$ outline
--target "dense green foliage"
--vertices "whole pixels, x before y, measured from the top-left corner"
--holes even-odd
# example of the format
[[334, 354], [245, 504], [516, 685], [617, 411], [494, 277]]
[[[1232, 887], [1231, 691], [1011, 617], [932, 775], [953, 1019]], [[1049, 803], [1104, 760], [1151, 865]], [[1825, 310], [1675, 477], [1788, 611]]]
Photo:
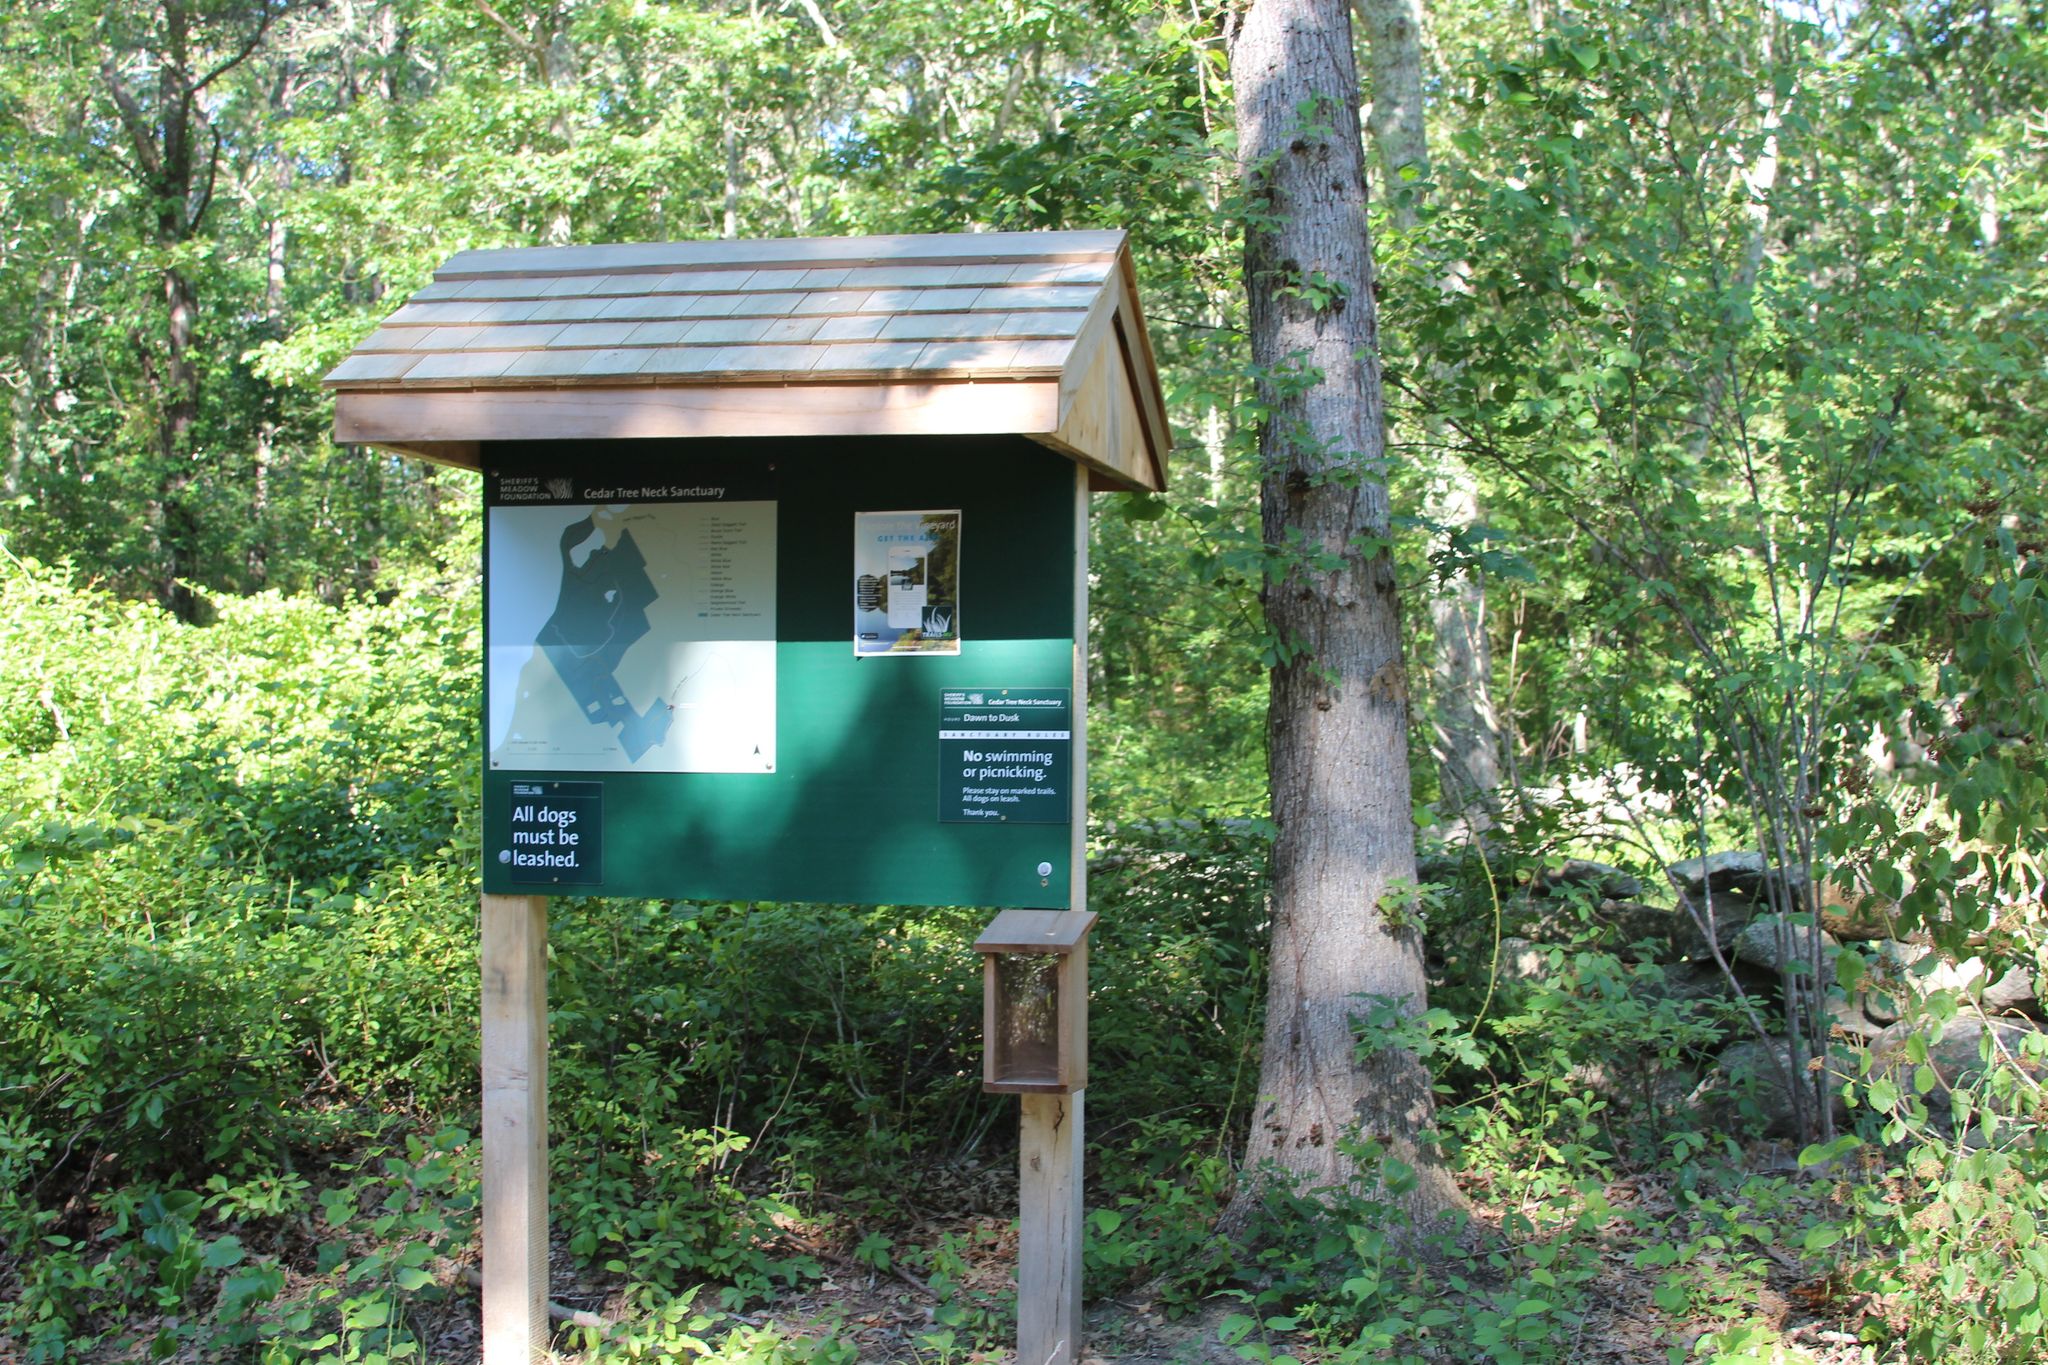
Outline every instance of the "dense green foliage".
[[[338, 611], [307, 599], [232, 598], [202, 631], [12, 558], [2, 579], [7, 865], [0, 892], [0, 1222], [15, 1253], [0, 1265], [17, 1335], [30, 1359], [64, 1359], [63, 1345], [155, 1311], [185, 1319], [165, 1331], [210, 1353], [260, 1340], [281, 1359], [316, 1358], [324, 1337], [380, 1350], [391, 1300], [426, 1287], [425, 1258], [473, 1232], [474, 1142], [441, 1125], [475, 1111], [474, 810], [450, 796], [475, 783], [475, 586], [425, 581]], [[828, 1188], [853, 1227], [893, 1220], [911, 1170], [940, 1157], [971, 1158], [1008, 1107], [979, 1091], [978, 912], [594, 901], [565, 905], [553, 933], [551, 984], [554, 1201], [576, 1258], [619, 1267], [650, 1295], [679, 1294], [708, 1276], [735, 1306], [820, 1269], [782, 1245], [777, 1220]], [[1095, 997], [1098, 1121], [1111, 1131], [1169, 1112], [1216, 1144], [1256, 1010], [1257, 859], [1240, 834], [1175, 825], [1131, 835], [1098, 884], [1114, 915], [1096, 950], [1119, 967]], [[312, 1238], [325, 1279], [284, 1285]]]
[[[1629, 1290], [1655, 1358], [1798, 1359], [1762, 1296], [1786, 1291], [1880, 1359], [2018, 1361], [2039, 1355], [2048, 1179], [2041, 1031], [1950, 989], [1908, 1004], [1897, 1050], [1856, 1048], [1777, 984], [1697, 994], [1601, 895], [1537, 896], [1544, 868], [1593, 855], [1646, 875], [1689, 853], [1755, 847], [1839, 900], [1880, 903], [1892, 936], [2038, 980], [2048, 957], [2048, 493], [2039, 474], [2048, 391], [2048, 18], [2038, 0], [1795, 7], [1707, 3], [1437, 6], [1427, 76], [1433, 168], [1412, 227], [1376, 216], [1404, 598], [1463, 567], [1487, 588], [1507, 783], [1485, 845], [1454, 841], [1400, 913], [1427, 920], [1433, 1008], [1360, 1000], [1361, 1039], [1421, 1052], [1437, 1075], [1445, 1146], [1476, 1217], [1426, 1264], [1395, 1212], [1405, 1172], [1356, 1135], [1378, 1188], [1277, 1194], [1246, 1248], [1212, 1236], [1254, 1100], [1262, 992], [1265, 670], [1288, 645], [1266, 637], [1258, 600], [1279, 552], [1262, 541], [1222, 8], [423, 0], [290, 4], [61, 0], [0, 13], [0, 463], [0, 1357], [368, 1362], [459, 1355], [475, 1229], [476, 491], [467, 478], [331, 444], [317, 377], [451, 251], [469, 246], [718, 235], [1103, 226], [1129, 228], [1179, 439], [1166, 497], [1103, 500], [1095, 523], [1091, 698], [1096, 934], [1088, 1286], [1176, 1314], [1231, 1304], [1220, 1335], [1244, 1359], [1568, 1361]], [[560, 907], [552, 943], [554, 1201], [564, 1254], [618, 1323], [562, 1335], [586, 1359], [854, 1360], [854, 1324], [743, 1321], [856, 1281], [911, 1286], [929, 1316], [903, 1350], [951, 1360], [1002, 1341], [1009, 1106], [981, 1094], [971, 912], [589, 901]], [[1801, 1039], [1809, 1131], [1777, 1160], [1755, 1091], [1717, 1110], [1685, 1089], [1755, 1027]], [[1784, 979], [1843, 1004], [1899, 969], [1853, 942]], [[1431, 528], [1419, 508], [1450, 455], [1475, 478], [1490, 525]], [[1435, 820], [1417, 681], [1417, 823]], [[1413, 679], [1432, 642], [1412, 609]]]

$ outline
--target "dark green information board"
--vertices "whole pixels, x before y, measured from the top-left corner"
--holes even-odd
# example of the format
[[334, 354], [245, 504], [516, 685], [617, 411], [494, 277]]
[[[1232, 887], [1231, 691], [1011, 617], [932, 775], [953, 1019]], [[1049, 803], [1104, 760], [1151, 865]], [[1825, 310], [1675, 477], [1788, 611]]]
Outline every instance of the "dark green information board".
[[[486, 452], [486, 705], [483, 878], [487, 893], [1067, 908], [1072, 784], [1076, 472], [1071, 461], [1019, 437], [499, 444]], [[968, 706], [972, 694], [1019, 702], [1008, 708]], [[970, 762], [964, 751], [1019, 758]]]

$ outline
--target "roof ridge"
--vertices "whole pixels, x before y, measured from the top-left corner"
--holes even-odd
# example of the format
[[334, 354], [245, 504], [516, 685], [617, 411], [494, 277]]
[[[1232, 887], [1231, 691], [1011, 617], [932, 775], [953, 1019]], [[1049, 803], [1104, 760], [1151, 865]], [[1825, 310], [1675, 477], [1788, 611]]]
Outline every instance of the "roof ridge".
[[1013, 262], [1089, 260], [1116, 255], [1128, 237], [1121, 229], [1042, 232], [900, 234], [874, 237], [802, 237], [735, 239], [694, 239], [664, 242], [482, 248], [456, 253], [436, 273], [436, 280], [480, 279], [500, 275], [542, 274], [563, 275], [665, 273], [728, 268], [741, 262], [757, 266], [781, 264], [821, 267], [913, 263], [931, 265], [984, 263], [996, 258]]

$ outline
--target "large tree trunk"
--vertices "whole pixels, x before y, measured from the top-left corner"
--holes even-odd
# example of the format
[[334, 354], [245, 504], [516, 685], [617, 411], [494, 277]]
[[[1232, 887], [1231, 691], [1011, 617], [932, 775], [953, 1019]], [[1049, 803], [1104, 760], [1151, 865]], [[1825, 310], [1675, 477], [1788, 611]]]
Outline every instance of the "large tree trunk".
[[[1368, 122], [1385, 180], [1382, 192], [1395, 223], [1405, 229], [1417, 223], [1420, 191], [1415, 185], [1429, 176], [1421, 43], [1422, 12], [1419, 0], [1353, 0], [1364, 31], [1372, 103]], [[1412, 179], [1402, 172], [1412, 170]]]
[[[542, 61], [542, 73], [556, 102], [549, 126], [552, 150], [564, 156], [574, 148], [575, 131], [568, 114], [568, 103], [580, 81], [580, 66], [568, 15], [559, 17], [547, 43]], [[565, 201], [557, 201], [550, 208], [542, 239], [546, 245], [565, 245], [573, 240], [573, 219], [571, 205]]]
[[[575, 131], [568, 108], [580, 81], [580, 63], [572, 29], [573, 14], [561, 4], [551, 4], [534, 20], [532, 33], [521, 30], [487, 0], [475, 0], [479, 12], [503, 32], [515, 48], [530, 64], [551, 96], [547, 154], [564, 157], [575, 148]], [[559, 196], [545, 205], [540, 237], [544, 245], [565, 245], [573, 240], [572, 204]], [[530, 143], [522, 149], [529, 154], [536, 154]]]
[[1352, 1023], [1367, 994], [1396, 998], [1411, 1012], [1426, 1004], [1420, 933], [1403, 907], [1382, 902], [1415, 872], [1407, 752], [1407, 696], [1395, 578], [1386, 543], [1389, 520], [1365, 179], [1348, 13], [1342, 0], [1255, 0], [1230, 45], [1246, 213], [1246, 271], [1253, 354], [1260, 378], [1263, 535], [1280, 556], [1263, 592], [1268, 622], [1283, 659], [1273, 672], [1269, 725], [1269, 767], [1274, 825], [1271, 970], [1259, 1090], [1242, 1180], [1225, 1226], [1244, 1229], [1272, 1163], [1307, 1190], [1348, 1185], [1359, 1173], [1339, 1142], [1357, 1135], [1378, 1139], [1420, 1175], [1404, 1202], [1421, 1219], [1451, 1207], [1458, 1195], [1430, 1143], [1434, 1109], [1428, 1073], [1411, 1054], [1388, 1048], [1358, 1059]]
[[[1431, 733], [1444, 815], [1463, 818], [1468, 830], [1487, 826], [1500, 778], [1500, 730], [1493, 702], [1484, 585], [1476, 574], [1460, 567], [1437, 580], [1429, 605], [1432, 628]], [[1372, 102], [1369, 126], [1386, 184], [1391, 221], [1403, 231], [1415, 228], [1431, 167], [1426, 134], [1422, 49], [1422, 13], [1419, 0], [1353, 0], [1365, 33]], [[1440, 439], [1430, 442], [1440, 453], [1425, 503], [1426, 518], [1442, 529], [1431, 549], [1437, 555], [1449, 551], [1451, 535], [1480, 524], [1482, 514], [1473, 473]], [[1464, 271], [1455, 263], [1444, 270], [1440, 288], [1456, 290]], [[1433, 436], [1442, 434], [1426, 413], [1422, 420]]]

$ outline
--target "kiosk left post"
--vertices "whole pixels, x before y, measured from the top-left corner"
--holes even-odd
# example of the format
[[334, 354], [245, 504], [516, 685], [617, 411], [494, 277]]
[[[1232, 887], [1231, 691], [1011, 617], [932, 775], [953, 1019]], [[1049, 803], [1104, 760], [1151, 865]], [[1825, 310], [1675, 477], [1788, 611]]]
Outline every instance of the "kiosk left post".
[[548, 897], [484, 894], [481, 907], [480, 958], [481, 987], [483, 1365], [528, 1365], [544, 1357], [548, 1346], [547, 967]]

